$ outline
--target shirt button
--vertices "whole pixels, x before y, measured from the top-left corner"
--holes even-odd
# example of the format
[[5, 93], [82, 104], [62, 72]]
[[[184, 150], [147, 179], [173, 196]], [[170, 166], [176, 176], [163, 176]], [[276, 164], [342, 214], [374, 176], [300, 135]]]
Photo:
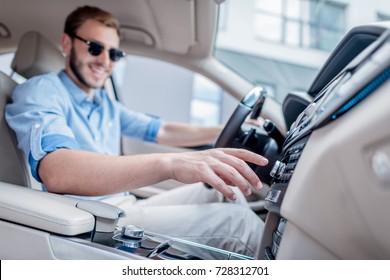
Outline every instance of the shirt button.
[[34, 126], [34, 128], [40, 128], [41, 125], [38, 123], [37, 122]]

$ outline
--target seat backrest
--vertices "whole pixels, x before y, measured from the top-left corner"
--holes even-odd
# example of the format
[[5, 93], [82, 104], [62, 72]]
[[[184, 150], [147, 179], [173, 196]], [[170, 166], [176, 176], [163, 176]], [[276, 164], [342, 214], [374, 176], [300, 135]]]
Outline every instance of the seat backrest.
[[[39, 190], [42, 189], [41, 184], [34, 179], [29, 170], [27, 161], [22, 152], [17, 147], [17, 143], [15, 134], [8, 126], [4, 118], [4, 108], [7, 103], [11, 101], [10, 97], [14, 88], [17, 84], [9, 77], [2, 72], [0, 75], [0, 112], [1, 116], [0, 123], [0, 177], [0, 181], [24, 186]], [[51, 42], [38, 32], [34, 31], [27, 31], [20, 39], [11, 66], [13, 70], [24, 78], [28, 79], [34, 76], [50, 72], [58, 72], [65, 67], [65, 58], [59, 49]]]
[[0, 71], [0, 181], [23, 186], [30, 187], [30, 177], [22, 151], [18, 149], [15, 134], [8, 126], [5, 120], [4, 112], [5, 106], [11, 99], [11, 93], [17, 84], [8, 76]]
[[59, 49], [51, 42], [37, 31], [28, 31], [23, 35], [19, 41], [16, 53], [12, 62], [11, 67], [18, 74], [27, 79], [37, 75], [49, 72], [53, 72], [57, 73], [64, 68], [65, 62], [65, 58]]

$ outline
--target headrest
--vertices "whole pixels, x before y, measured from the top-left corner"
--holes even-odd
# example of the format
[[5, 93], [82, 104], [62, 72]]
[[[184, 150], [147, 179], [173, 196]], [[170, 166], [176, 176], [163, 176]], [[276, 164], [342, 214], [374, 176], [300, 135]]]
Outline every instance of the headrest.
[[19, 42], [18, 47], [11, 65], [12, 69], [17, 73], [27, 79], [37, 75], [49, 72], [58, 72], [65, 67], [65, 58], [59, 49], [52, 43], [38, 32], [34, 31], [29, 31], [22, 36]]

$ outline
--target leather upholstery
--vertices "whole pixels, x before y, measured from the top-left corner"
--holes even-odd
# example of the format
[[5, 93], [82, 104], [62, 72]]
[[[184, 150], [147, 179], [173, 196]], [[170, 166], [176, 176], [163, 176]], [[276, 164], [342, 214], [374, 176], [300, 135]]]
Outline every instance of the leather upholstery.
[[20, 40], [11, 67], [15, 72], [27, 79], [37, 75], [49, 72], [54, 72], [56, 73], [63, 69], [65, 64], [65, 59], [60, 50], [51, 42], [38, 32], [34, 31], [29, 31], [24, 34]]
[[22, 151], [17, 148], [16, 138], [12, 130], [8, 126], [5, 120], [4, 114], [4, 110], [6, 103], [10, 102], [10, 96], [16, 84], [11, 78], [0, 71], [0, 181], [28, 187], [30, 187], [30, 181], [28, 171]]

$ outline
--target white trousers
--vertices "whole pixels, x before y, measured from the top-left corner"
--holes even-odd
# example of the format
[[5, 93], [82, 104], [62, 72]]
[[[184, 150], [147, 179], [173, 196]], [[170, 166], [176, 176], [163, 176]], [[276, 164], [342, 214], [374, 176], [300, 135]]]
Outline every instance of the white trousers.
[[133, 196], [111, 198], [107, 202], [115, 205], [124, 210], [128, 215], [119, 221], [119, 226], [132, 224], [141, 227], [148, 231], [166, 235], [206, 245], [257, 258], [259, 257], [260, 244], [264, 226], [263, 222], [249, 207], [243, 194], [236, 188], [237, 199], [236, 203], [223, 202], [223, 195], [214, 189], [207, 189], [202, 183], [182, 186], [166, 192], [152, 196], [150, 198], [138, 200]]

